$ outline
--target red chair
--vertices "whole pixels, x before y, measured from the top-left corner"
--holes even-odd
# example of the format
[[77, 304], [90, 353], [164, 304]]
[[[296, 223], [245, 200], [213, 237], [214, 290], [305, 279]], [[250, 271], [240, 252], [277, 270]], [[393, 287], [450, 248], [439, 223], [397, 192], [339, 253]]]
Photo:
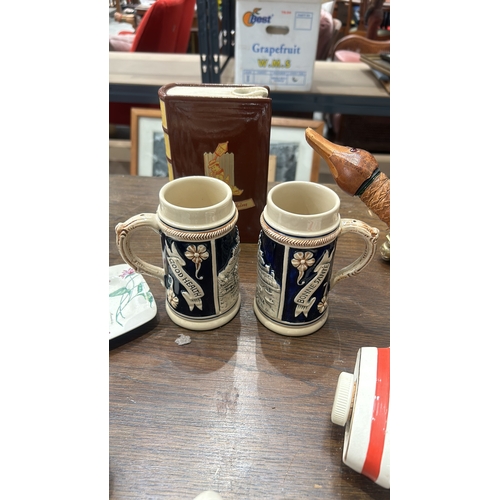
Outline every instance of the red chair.
[[[156, 0], [147, 11], [134, 33], [124, 31], [109, 38], [110, 50], [137, 52], [164, 53], [186, 53], [188, 49], [195, 8], [196, 0]], [[109, 102], [109, 124], [130, 126], [130, 108], [135, 107], [159, 108], [159, 105], [147, 105], [139, 103], [113, 103]]]

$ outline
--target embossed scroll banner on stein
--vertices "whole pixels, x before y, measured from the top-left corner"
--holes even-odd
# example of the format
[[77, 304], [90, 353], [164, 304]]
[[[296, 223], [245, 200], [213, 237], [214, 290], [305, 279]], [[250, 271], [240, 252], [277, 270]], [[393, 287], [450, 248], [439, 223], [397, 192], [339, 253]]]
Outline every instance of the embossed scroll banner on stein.
[[[291, 336], [303, 336], [317, 331], [325, 322], [328, 316], [328, 293], [339, 280], [358, 274], [374, 257], [379, 231], [361, 221], [341, 218], [339, 214], [340, 200], [334, 191], [325, 186], [310, 182], [292, 181], [277, 185], [269, 191], [265, 208], [261, 216], [261, 231], [258, 244], [257, 283], [254, 310], [260, 322], [275, 333]], [[363, 252], [352, 263], [336, 272], [332, 270], [335, 251], [339, 238], [346, 233], [355, 234], [364, 241]]]
[[[230, 321], [238, 312], [240, 305], [238, 266], [239, 250], [239, 235], [237, 226], [238, 212], [233, 201], [230, 186], [218, 179], [201, 176], [191, 176], [173, 180], [162, 187], [159, 194], [160, 203], [156, 214], [139, 214], [116, 226], [117, 245], [123, 259], [136, 271], [158, 278], [166, 288], [166, 311], [173, 322], [185, 328], [193, 330], [206, 330], [216, 328]], [[135, 255], [130, 246], [130, 233], [140, 227], [150, 227], [160, 235], [164, 269], [150, 264]]]

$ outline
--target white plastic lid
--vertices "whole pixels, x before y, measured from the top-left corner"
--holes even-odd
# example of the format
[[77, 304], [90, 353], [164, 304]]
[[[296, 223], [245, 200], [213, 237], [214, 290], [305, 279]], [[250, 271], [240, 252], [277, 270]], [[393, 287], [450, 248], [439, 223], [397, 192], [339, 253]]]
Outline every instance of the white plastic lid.
[[341, 372], [338, 379], [336, 392], [335, 394], [331, 416], [332, 423], [342, 426], [345, 426], [349, 415], [353, 398], [354, 386], [354, 375], [346, 372]]

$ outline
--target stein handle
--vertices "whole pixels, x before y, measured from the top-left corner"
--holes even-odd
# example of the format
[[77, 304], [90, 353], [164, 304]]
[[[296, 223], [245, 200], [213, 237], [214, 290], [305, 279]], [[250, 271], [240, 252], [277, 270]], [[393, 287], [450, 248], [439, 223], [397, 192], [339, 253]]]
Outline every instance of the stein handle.
[[130, 246], [129, 237], [132, 231], [140, 227], [149, 227], [159, 234], [160, 230], [157, 220], [156, 214], [144, 213], [132, 217], [122, 223], [118, 223], [115, 228], [116, 236], [116, 243], [121, 256], [135, 271], [141, 273], [157, 278], [164, 284], [164, 270], [160, 267], [149, 264], [135, 255]]
[[379, 230], [361, 221], [353, 219], [341, 219], [341, 232], [339, 238], [343, 235], [348, 233], [352, 233], [360, 237], [363, 241], [365, 245], [362, 253], [355, 261], [333, 274], [330, 281], [330, 288], [333, 288], [336, 283], [343, 279], [359, 273], [363, 268], [367, 266], [374, 256], [376, 249], [376, 244], [379, 234]]

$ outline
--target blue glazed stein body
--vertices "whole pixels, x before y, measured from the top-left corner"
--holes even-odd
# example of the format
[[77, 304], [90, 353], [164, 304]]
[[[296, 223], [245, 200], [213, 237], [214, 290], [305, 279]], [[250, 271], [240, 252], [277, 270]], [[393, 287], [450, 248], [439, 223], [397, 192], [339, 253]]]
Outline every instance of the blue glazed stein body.
[[260, 236], [258, 250], [258, 257], [256, 302], [261, 312], [266, 315], [269, 319], [291, 327], [298, 326], [312, 325], [322, 319], [326, 312], [328, 305], [327, 300], [330, 289], [330, 281], [336, 244], [336, 240], [332, 239], [328, 244], [313, 248], [306, 239], [290, 238], [290, 244], [286, 245], [273, 240], [272, 233], [262, 230]]
[[196, 233], [185, 233], [184, 240], [179, 237], [179, 231], [175, 231], [177, 237], [172, 237], [172, 229], [167, 226], [161, 226], [161, 240], [164, 268], [165, 268], [164, 283], [166, 290], [166, 308], [170, 315], [175, 315], [184, 321], [197, 320], [210, 322], [215, 321], [220, 317], [233, 309], [240, 301], [238, 272], [239, 240], [238, 227], [234, 224], [218, 229], [226, 234], [210, 239], [210, 234]]

